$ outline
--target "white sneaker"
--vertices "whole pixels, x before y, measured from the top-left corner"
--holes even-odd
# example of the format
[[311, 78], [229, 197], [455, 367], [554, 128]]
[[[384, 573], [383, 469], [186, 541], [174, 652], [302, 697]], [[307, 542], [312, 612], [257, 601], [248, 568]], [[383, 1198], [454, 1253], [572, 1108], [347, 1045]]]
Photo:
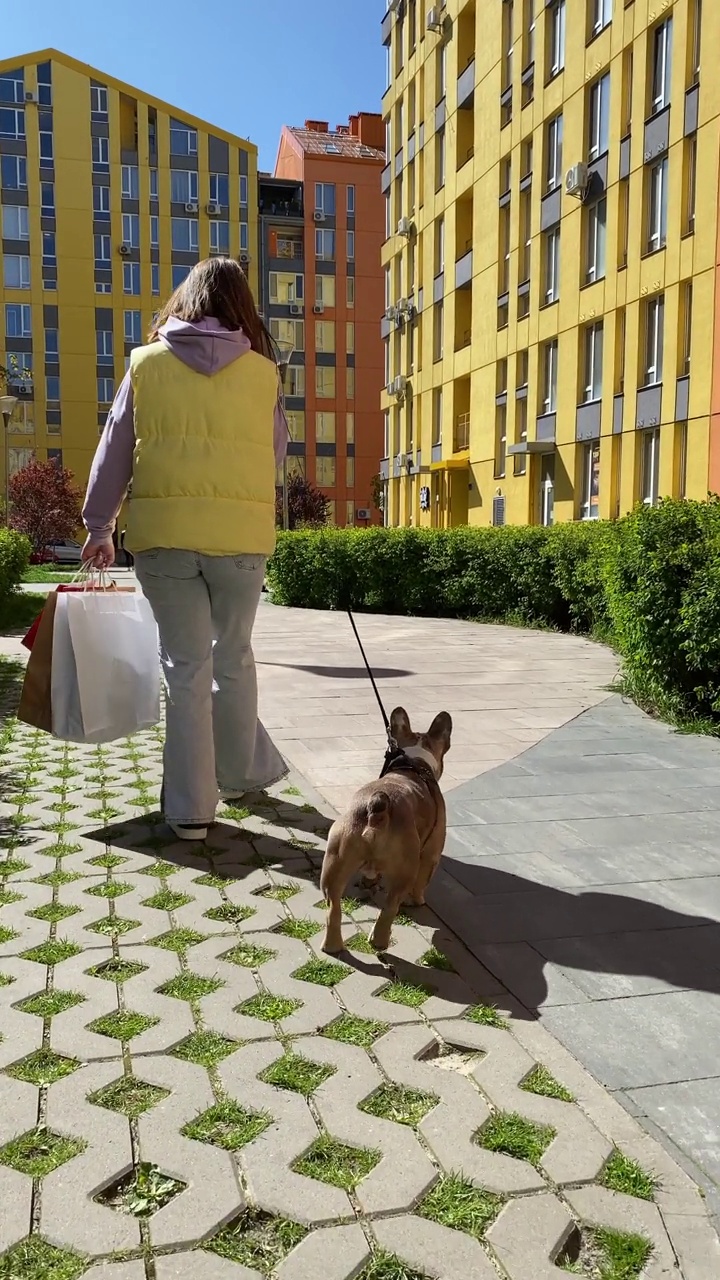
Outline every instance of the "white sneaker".
[[223, 802], [227, 804], [238, 804], [244, 799], [247, 792], [240, 792], [230, 789], [221, 787], [219, 790], [220, 797]]
[[207, 837], [208, 831], [207, 827], [196, 826], [191, 824], [184, 824], [168, 822], [168, 825], [172, 831], [180, 840], [200, 842], [204, 841]]

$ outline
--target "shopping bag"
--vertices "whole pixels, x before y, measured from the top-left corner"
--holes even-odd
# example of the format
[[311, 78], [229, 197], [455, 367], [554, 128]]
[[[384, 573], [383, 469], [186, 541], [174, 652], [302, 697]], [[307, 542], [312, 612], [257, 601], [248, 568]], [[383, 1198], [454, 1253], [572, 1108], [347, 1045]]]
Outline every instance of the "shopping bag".
[[[66, 615], [74, 659], [84, 741], [113, 741], [156, 725], [160, 718], [160, 672], [158, 631], [149, 603], [142, 595], [116, 592], [92, 593], [66, 595], [60, 607]], [[59, 732], [53, 721], [53, 733]]]
[[76, 663], [70, 631], [67, 609], [69, 594], [55, 594], [55, 600], [51, 666], [51, 731], [54, 736], [66, 741], [82, 743], [89, 742], [103, 742], [104, 738], [89, 738], [85, 733], [80, 703]]
[[39, 617], [26, 670], [17, 717], [23, 722], [48, 733], [52, 732], [51, 676], [55, 611], [57, 596], [54, 592], [49, 594], [42, 612]]
[[[116, 583], [112, 581], [105, 585], [101, 581], [96, 584], [90, 577], [87, 580], [69, 584], [61, 584], [57, 586], [56, 592], [72, 592], [92, 590], [134, 592], [135, 587], [125, 587], [119, 588]], [[22, 645], [30, 651], [32, 651], [39, 628], [45, 605], [37, 616], [26, 634], [21, 641]]]

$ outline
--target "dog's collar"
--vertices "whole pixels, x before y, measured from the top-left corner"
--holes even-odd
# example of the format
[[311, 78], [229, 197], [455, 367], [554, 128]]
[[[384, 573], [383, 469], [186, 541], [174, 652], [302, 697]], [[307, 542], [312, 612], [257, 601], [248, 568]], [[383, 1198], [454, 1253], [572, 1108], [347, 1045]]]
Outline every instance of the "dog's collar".
[[408, 756], [400, 747], [388, 747], [380, 777], [381, 778], [392, 772], [411, 772], [417, 775], [431, 790], [438, 787], [438, 781], [430, 765], [421, 758]]

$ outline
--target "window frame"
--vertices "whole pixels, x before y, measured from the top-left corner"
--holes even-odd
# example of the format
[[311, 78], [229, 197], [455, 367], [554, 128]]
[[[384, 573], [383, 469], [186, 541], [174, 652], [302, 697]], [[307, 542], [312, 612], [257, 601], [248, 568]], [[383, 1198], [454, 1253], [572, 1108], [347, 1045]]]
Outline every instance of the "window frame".
[[[588, 207], [587, 216], [587, 246], [586, 283], [593, 283], [606, 277], [607, 221], [607, 198], [605, 195]], [[604, 212], [603, 218], [599, 216], [601, 208]]]
[[550, 8], [549, 19], [547, 79], [551, 80], [561, 73], [565, 67], [566, 35], [566, 5], [565, 0], [557, 0]]
[[581, 482], [580, 519], [586, 521], [599, 519], [600, 473], [600, 440], [594, 440], [585, 443], [582, 448], [581, 465]]
[[659, 385], [663, 382], [665, 305], [664, 292], [646, 301], [644, 355], [644, 387]]
[[590, 86], [589, 93], [588, 127], [588, 160], [592, 163], [609, 150], [611, 74], [609, 70], [602, 75]]
[[671, 13], [652, 29], [651, 36], [653, 42], [652, 53], [651, 110], [651, 115], [657, 115], [670, 105], [671, 97], [673, 21]]
[[559, 112], [548, 121], [546, 127], [546, 164], [545, 168], [546, 188], [547, 192], [554, 191], [563, 184], [562, 162], [563, 152], [563, 113]]
[[557, 412], [558, 364], [559, 346], [558, 337], [546, 341], [543, 345], [542, 363], [543, 389], [543, 407], [542, 416]]
[[596, 403], [602, 400], [603, 384], [604, 336], [604, 322], [600, 320], [585, 327], [584, 336], [584, 374], [583, 403]]
[[544, 234], [545, 267], [545, 306], [551, 305], [557, 302], [560, 296], [560, 225], [549, 228]]

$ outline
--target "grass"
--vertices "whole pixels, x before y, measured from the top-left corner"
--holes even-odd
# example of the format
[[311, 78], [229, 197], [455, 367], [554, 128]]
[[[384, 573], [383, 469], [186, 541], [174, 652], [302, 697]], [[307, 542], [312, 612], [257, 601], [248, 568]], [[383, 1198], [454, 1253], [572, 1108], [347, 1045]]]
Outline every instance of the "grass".
[[256, 914], [256, 909], [245, 905], [225, 902], [203, 913], [205, 918], [233, 925], [238, 925]]
[[33, 1235], [21, 1241], [0, 1257], [0, 1280], [73, 1280], [78, 1280], [86, 1274], [88, 1264], [86, 1259], [73, 1252], [56, 1247], [39, 1236]]
[[108, 981], [112, 981], [119, 985], [147, 970], [148, 966], [142, 963], [115, 957], [87, 970], [90, 975]]
[[554, 1264], [561, 1270], [588, 1277], [592, 1280], [636, 1280], [643, 1271], [652, 1252], [652, 1243], [643, 1236], [621, 1232], [606, 1228], [586, 1228], [581, 1231], [575, 1230]]
[[132, 891], [132, 885], [126, 882], [112, 881], [105, 881], [84, 891], [89, 895], [112, 900]]
[[0, 907], [11, 904], [18, 901], [23, 900], [23, 895], [8, 889], [0, 889]]
[[235, 1011], [241, 1014], [271, 1022], [279, 1022], [303, 1006], [300, 1000], [288, 998], [263, 992], [247, 1000], [237, 1007]]
[[268, 948], [258, 946], [248, 943], [240, 943], [224, 954], [220, 958], [245, 968], [255, 969], [275, 958], [277, 953]]
[[430, 1280], [427, 1275], [413, 1269], [394, 1254], [384, 1251], [379, 1251], [358, 1275], [357, 1280]]
[[157, 860], [144, 867], [139, 869], [141, 874], [164, 879], [169, 877], [177, 872], [178, 868], [167, 862], [161, 860]]
[[47, 966], [56, 965], [82, 952], [82, 947], [68, 940], [54, 939], [46, 942], [21, 954], [21, 958], [33, 961]]
[[129, 1042], [159, 1022], [159, 1018], [128, 1010], [117, 1010], [112, 1013], [101, 1017], [88, 1024], [88, 1030], [93, 1032], [119, 1041], [124, 1044]]
[[419, 959], [420, 964], [439, 970], [449, 972], [456, 972], [455, 968], [447, 956], [437, 948], [432, 945]]
[[313, 958], [291, 974], [292, 978], [326, 987], [333, 987], [353, 971], [346, 965], [328, 961], [317, 958]]
[[604, 1169], [600, 1180], [602, 1185], [612, 1190], [649, 1201], [653, 1201], [657, 1180], [646, 1172], [638, 1162], [625, 1156], [619, 1151], [615, 1149]]
[[353, 951], [373, 956], [377, 954], [375, 949], [370, 941], [369, 935], [359, 932], [349, 939], [345, 944], [346, 951]]
[[284, 789], [282, 793], [284, 795], [295, 796], [299, 796], [302, 794], [300, 790], [296, 786], [292, 785]]
[[153, 939], [148, 940], [148, 944], [156, 946], [182, 954], [191, 946], [197, 945], [206, 940], [207, 936], [187, 927], [177, 927]]
[[211, 1031], [201, 1030], [193, 1033], [177, 1044], [170, 1051], [172, 1056], [206, 1067], [212, 1067], [241, 1047], [241, 1043]]
[[225, 985], [224, 980], [219, 978], [210, 978], [190, 972], [183, 972], [157, 989], [160, 994], [178, 999], [192, 1002], [216, 991]]
[[169, 1095], [169, 1090], [147, 1083], [132, 1076], [126, 1076], [87, 1096], [91, 1104], [118, 1112], [130, 1118], [135, 1118], [156, 1105]]
[[89, 865], [98, 866], [108, 869], [112, 869], [128, 861], [127, 858], [117, 854], [107, 852], [96, 856], [87, 860]]
[[192, 896], [179, 892], [175, 892], [168, 888], [164, 887], [154, 895], [142, 902], [142, 905], [159, 910], [172, 911], [187, 904], [193, 900]]
[[18, 932], [7, 926], [0, 925], [0, 946], [18, 937], [19, 936]]
[[385, 1084], [375, 1091], [368, 1099], [361, 1103], [359, 1109], [370, 1115], [414, 1127], [440, 1102], [436, 1095], [426, 1093], [397, 1084]]
[[275, 1062], [260, 1075], [261, 1080], [287, 1090], [297, 1092], [308, 1098], [327, 1079], [337, 1071], [334, 1066], [312, 1062], [295, 1053], [289, 1052]]
[[508, 1155], [516, 1159], [526, 1160], [536, 1168], [539, 1164], [542, 1156], [555, 1136], [555, 1130], [549, 1126], [537, 1125], [517, 1113], [496, 1112], [475, 1136], [475, 1141], [483, 1148]]
[[322, 926], [318, 922], [303, 918], [305, 919], [288, 918], [275, 928], [274, 932], [290, 937], [302, 940], [307, 940], [320, 931]]
[[76, 906], [66, 905], [53, 901], [26, 913], [30, 917], [49, 923], [55, 923], [79, 913], [80, 908]]
[[41, 1048], [15, 1063], [5, 1068], [5, 1072], [12, 1077], [39, 1087], [51, 1084], [71, 1074], [81, 1066], [77, 1059], [62, 1056], [47, 1048]]
[[575, 1101], [573, 1094], [552, 1076], [548, 1069], [539, 1063], [525, 1079], [520, 1086], [523, 1090], [534, 1094], [553, 1098], [570, 1103]]
[[185, 1188], [186, 1184], [165, 1174], [156, 1166], [147, 1162], [141, 1162], [137, 1167], [95, 1197], [98, 1202], [145, 1220], [157, 1212]]
[[291, 1167], [294, 1172], [340, 1188], [346, 1191], [353, 1191], [381, 1160], [381, 1153], [370, 1149], [353, 1147], [343, 1143], [326, 1134], [322, 1134], [312, 1145]]
[[268, 1113], [249, 1110], [231, 1099], [226, 1098], [199, 1115], [181, 1130], [183, 1136], [231, 1151], [239, 1150], [254, 1140], [273, 1123], [273, 1119]]
[[33, 882], [39, 884], [54, 887], [59, 887], [82, 878], [81, 873], [65, 871], [61, 869], [57, 869], [37, 877]]
[[54, 565], [35, 564], [28, 567], [21, 580], [24, 583], [69, 583], [74, 580], [75, 574], [58, 570]]
[[15, 977], [4, 973], [0, 972], [0, 988], [10, 985], [16, 980]]
[[43, 1126], [38, 1126], [14, 1139], [0, 1149], [0, 1163], [35, 1178], [42, 1178], [84, 1151], [87, 1144], [82, 1141], [65, 1137], [50, 1130]]
[[223, 889], [230, 883], [235, 883], [238, 877], [222, 876], [212, 873], [207, 873], [195, 878], [194, 883], [203, 886], [215, 888], [219, 890]]
[[11, 594], [3, 600], [0, 610], [0, 628], [4, 636], [17, 631], [27, 631], [43, 608], [46, 602], [46, 595], [39, 593], [29, 593], [17, 591]]
[[385, 1034], [389, 1028], [388, 1024], [378, 1021], [365, 1019], [349, 1014], [343, 1014], [322, 1029], [321, 1034], [326, 1037], [343, 1043], [352, 1044], [369, 1049], [379, 1037]]
[[510, 1027], [507, 1020], [501, 1016], [495, 1006], [483, 1004], [479, 1004], [470, 1008], [465, 1012], [464, 1017], [468, 1020], [480, 1025], [484, 1025], [506, 1030]]
[[141, 922], [136, 920], [115, 916], [111, 917], [104, 917], [87, 925], [87, 929], [102, 935], [113, 936], [120, 936], [133, 930], [139, 927]]
[[430, 989], [420, 985], [400, 982], [396, 981], [388, 984], [378, 994], [380, 998], [409, 1007], [418, 1008], [422, 1006], [433, 993]]
[[452, 1173], [441, 1177], [421, 1203], [416, 1210], [419, 1215], [449, 1228], [465, 1232], [479, 1240], [483, 1238], [487, 1229], [500, 1212], [504, 1202], [501, 1197], [476, 1186], [460, 1174]]
[[0, 879], [21, 873], [29, 868], [29, 864], [20, 859], [10, 857], [0, 862]]
[[271, 885], [257, 891], [257, 895], [266, 898], [281, 902], [285, 902], [297, 894], [300, 890], [300, 886], [294, 883]]
[[22, 1001], [16, 1006], [20, 1011], [44, 1018], [51, 1018], [85, 1001], [86, 997], [80, 993], [58, 990], [50, 992], [41, 992]]
[[299, 1224], [249, 1208], [233, 1221], [221, 1229], [219, 1233], [203, 1244], [204, 1249], [247, 1268], [258, 1270], [263, 1276], [271, 1276], [282, 1260], [306, 1237], [307, 1229]]

